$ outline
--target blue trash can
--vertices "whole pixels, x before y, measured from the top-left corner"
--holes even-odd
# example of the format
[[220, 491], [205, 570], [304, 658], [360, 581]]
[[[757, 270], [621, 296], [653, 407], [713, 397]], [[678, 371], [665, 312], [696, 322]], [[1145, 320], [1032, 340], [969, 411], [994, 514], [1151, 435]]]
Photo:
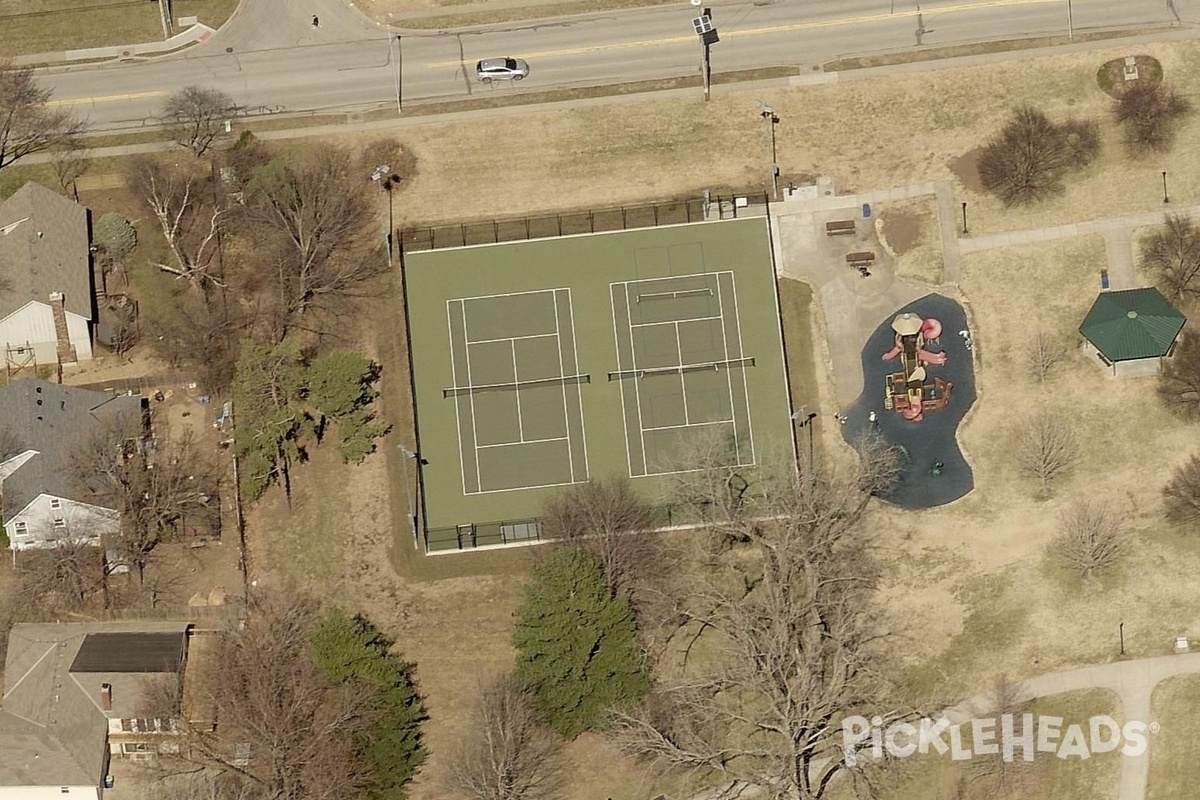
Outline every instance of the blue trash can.
[[864, 218], [870, 218], [871, 214], [871, 208], [869, 203], [862, 203], [862, 214]]

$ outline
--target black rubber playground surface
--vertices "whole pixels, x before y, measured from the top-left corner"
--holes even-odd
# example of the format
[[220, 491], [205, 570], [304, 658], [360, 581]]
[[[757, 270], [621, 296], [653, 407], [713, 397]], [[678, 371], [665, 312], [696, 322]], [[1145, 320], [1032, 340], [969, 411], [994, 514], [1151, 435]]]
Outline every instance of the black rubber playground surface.
[[[959, 332], [968, 328], [964, 312], [959, 304], [941, 295], [931, 294], [897, 310], [879, 323], [863, 350], [864, 393], [845, 413], [848, 418], [843, 427], [843, 435], [851, 444], [870, 434], [872, 428], [890, 444], [900, 447], [904, 473], [888, 500], [904, 508], [927, 508], [945, 504], [964, 496], [974, 488], [973, 474], [957, 443], [956, 434], [959, 425], [976, 398], [972, 356]], [[939, 377], [954, 384], [949, 404], [941, 410], [926, 412], [922, 422], [910, 422], [897, 413], [884, 408], [885, 382], [887, 375], [897, 370], [897, 361], [883, 361], [880, 356], [893, 347], [894, 335], [891, 325], [894, 315], [910, 311], [924, 318], [936, 318], [943, 324], [939, 345], [928, 344], [926, 348], [932, 352], [946, 351], [946, 365], [927, 367], [930, 379]], [[941, 475], [931, 474], [934, 461], [942, 461]], [[868, 417], [873, 410], [878, 421], [873, 427]]]

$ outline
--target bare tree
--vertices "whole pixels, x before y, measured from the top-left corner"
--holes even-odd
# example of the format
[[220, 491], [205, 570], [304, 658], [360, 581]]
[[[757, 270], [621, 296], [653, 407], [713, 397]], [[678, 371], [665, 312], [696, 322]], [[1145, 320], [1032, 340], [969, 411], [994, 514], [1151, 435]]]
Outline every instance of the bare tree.
[[313, 657], [310, 641], [319, 610], [312, 602], [292, 598], [278, 601], [255, 601], [245, 622], [225, 632], [212, 660], [200, 666], [197, 700], [218, 724], [181, 720], [182, 748], [167, 760], [207, 769], [229, 781], [246, 800], [353, 800], [364, 797], [370, 776], [354, 751], [354, 737], [367, 735], [378, 711], [376, 695], [353, 684], [331, 685]]
[[1088, 499], [1075, 501], [1059, 514], [1059, 535], [1054, 541], [1054, 552], [1065, 565], [1075, 571], [1085, 580], [1116, 566], [1128, 551], [1128, 536], [1122, 518], [1122, 512], [1105, 500]]
[[1036, 378], [1039, 383], [1045, 383], [1061, 365], [1068, 352], [1062, 339], [1044, 329], [1039, 329], [1027, 338], [1024, 347], [1025, 363], [1030, 373]]
[[172, 303], [161, 305], [154, 314], [147, 314], [146, 328], [159, 334], [147, 339], [158, 355], [173, 367], [189, 367], [195, 371], [196, 378], [207, 388], [219, 392], [231, 384], [238, 350], [237, 341], [247, 323], [239, 316], [240, 307], [231, 303], [206, 302], [190, 293], [172, 298]]
[[1044, 494], [1050, 494], [1052, 482], [1064, 475], [1076, 465], [1079, 455], [1075, 434], [1068, 420], [1061, 415], [1046, 409], [1042, 409], [1016, 422], [1011, 430], [1011, 439], [1014, 444], [1016, 464], [1023, 473], [1039, 481]]
[[1139, 81], [1128, 87], [1115, 99], [1112, 112], [1114, 119], [1124, 130], [1124, 141], [1129, 152], [1135, 156], [1169, 150], [1174, 140], [1178, 122], [1192, 111], [1192, 104], [1171, 87], [1158, 83], [1148, 83]]
[[1157, 392], [1160, 399], [1169, 410], [1184, 420], [1193, 421], [1200, 419], [1200, 335], [1185, 327], [1172, 358], [1163, 360], [1157, 387]]
[[305, 161], [292, 165], [276, 161], [258, 170], [248, 190], [247, 217], [273, 237], [275, 248], [270, 251], [270, 279], [283, 322], [277, 338], [281, 341], [289, 325], [324, 303], [358, 294], [366, 281], [386, 268], [385, 262], [368, 243], [376, 240], [370, 233], [374, 224], [367, 195], [367, 177], [355, 171], [348, 151], [331, 145], [322, 145]]
[[75, 184], [81, 176], [86, 173], [90, 165], [90, 161], [83, 143], [80, 139], [73, 137], [63, 140], [52, 148], [53, 157], [51, 163], [62, 191], [78, 200], [78, 192]]
[[1028, 106], [1017, 108], [1003, 130], [986, 144], [978, 164], [979, 175], [984, 189], [996, 195], [1007, 205], [1031, 203], [1062, 191], [1062, 178], [1068, 170], [1081, 168], [1093, 161], [1100, 149], [1099, 128], [1094, 122], [1073, 121], [1057, 126], [1043, 112]]
[[144, 203], [158, 221], [175, 263], [171, 264], [158, 263], [156, 268], [186, 280], [195, 290], [204, 295], [210, 286], [224, 286], [224, 280], [213, 270], [219, 244], [219, 236], [227, 215], [226, 209], [214, 204], [208, 176], [200, 177], [185, 167], [168, 166], [146, 156], [138, 156], [131, 160], [129, 182], [133, 191]]
[[477, 690], [471, 714], [470, 731], [451, 760], [450, 785], [455, 794], [474, 800], [547, 800], [559, 796], [562, 772], [558, 738], [540, 722], [523, 690], [510, 675], [488, 683], [482, 683]]
[[539, 531], [543, 538], [583, 548], [592, 553], [601, 565], [605, 579], [614, 597], [621, 594], [633, 596], [638, 585], [658, 572], [661, 559], [656, 537], [650, 533], [655, 526], [652, 508], [632, 488], [628, 480], [615, 477], [606, 479], [597, 479], [565, 488], [553, 496], [544, 506], [539, 519]]
[[35, 588], [36, 596], [52, 595], [52, 599], [43, 604], [48, 607], [58, 606], [68, 610], [77, 610], [93, 599], [102, 598], [105, 592], [105, 568], [102, 550], [89, 540], [88, 536], [71, 534], [58, 539], [51, 548], [22, 550], [15, 559], [16, 568], [23, 574], [22, 585]]
[[1166, 216], [1162, 226], [1154, 228], [1139, 244], [1142, 266], [1155, 276], [1158, 288], [1172, 302], [1195, 302], [1200, 296], [1200, 227], [1188, 217], [1172, 214]]
[[17, 67], [11, 59], [0, 59], [0, 169], [25, 156], [49, 150], [60, 142], [71, 140], [84, 131], [86, 125], [65, 108], [52, 109], [49, 105], [52, 91], [38, 85], [32, 67]]
[[180, 145], [189, 149], [198, 157], [202, 156], [224, 130], [225, 122], [234, 118], [239, 110], [230, 95], [220, 90], [192, 85], [174, 92], [166, 100], [163, 111], [163, 120], [170, 128], [176, 140]]
[[[967, 765], [966, 779], [963, 783], [962, 797], [992, 800], [996, 798], [1023, 797], [1030, 795], [1031, 784], [1035, 777], [1034, 762], [1024, 760], [1020, 755], [1007, 760], [1002, 749], [994, 753], [975, 753]], [[1010, 717], [1014, 732], [1021, 733], [1025, 722], [1024, 715], [1030, 711], [1031, 705], [1020, 685], [1003, 673], [995, 676], [990, 694], [990, 702], [986, 715], [997, 721], [997, 728], [1001, 728], [1003, 717]]]
[[14, 456], [24, 452], [26, 448], [22, 437], [13, 427], [0, 427], [0, 465]]
[[119, 513], [119, 529], [108, 544], [137, 572], [141, 582], [152, 554], [159, 544], [176, 538], [180, 524], [189, 519], [209, 521], [219, 510], [218, 470], [201, 457], [190, 434], [175, 439], [159, 439], [151, 456], [140, 419], [124, 417], [112, 421], [74, 444], [70, 454], [68, 467], [73, 481], [91, 502]]
[[1194, 454], [1185, 462], [1174, 470], [1170, 479], [1164, 487], [1163, 492], [1167, 518], [1177, 525], [1192, 526], [1200, 522], [1200, 456]]
[[[684, 623], [677, 629], [675, 653], [656, 664], [658, 690], [638, 711], [617, 714], [618, 739], [625, 750], [676, 768], [715, 771], [762, 791], [765, 796], [817, 800], [829, 796], [831, 781], [842, 773], [861, 774], [843, 751], [836, 727], [843, 715], [881, 707], [887, 687], [883, 632], [872, 607], [878, 574], [863, 517], [870, 497], [861, 490], [863, 475], [821, 471], [814, 482], [797, 475], [791, 465], [783, 465], [769, 475], [755, 473], [750, 493], [734, 516], [719, 522], [720, 535], [697, 540], [689, 562], [678, 565], [690, 573], [675, 598]], [[688, 659], [697, 644], [705, 651], [704, 659]], [[713, 547], [722, 539], [734, 542], [730, 548]]]

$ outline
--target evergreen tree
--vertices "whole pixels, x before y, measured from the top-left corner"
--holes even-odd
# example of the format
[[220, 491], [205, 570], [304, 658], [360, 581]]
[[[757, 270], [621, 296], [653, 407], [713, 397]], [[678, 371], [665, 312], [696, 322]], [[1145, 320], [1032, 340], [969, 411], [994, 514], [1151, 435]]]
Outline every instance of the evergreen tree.
[[358, 463], [376, 448], [375, 440], [388, 432], [388, 425], [374, 422], [374, 414], [368, 407], [377, 395], [372, 385], [379, 380], [380, 366], [361, 354], [347, 350], [337, 350], [315, 360], [305, 370], [306, 399], [322, 416], [322, 426], [326, 417], [336, 423], [340, 441], [339, 451], [344, 461]]
[[635, 635], [635, 617], [627, 596], [612, 597], [597, 560], [579, 548], [566, 548], [556, 552], [534, 569], [534, 579], [517, 614], [514, 644], [519, 653], [514, 676], [533, 694], [539, 709], [551, 726], [568, 738], [601, 725], [608, 709], [634, 701], [650, 687], [643, 656]]
[[353, 684], [365, 691], [378, 693], [380, 713], [367, 735], [359, 736], [354, 743], [359, 752], [374, 769], [374, 780], [370, 788], [372, 797], [382, 800], [403, 797], [404, 786], [412, 779], [426, 755], [421, 740], [420, 725], [428, 718], [412, 674], [413, 666], [392, 652], [392, 643], [369, 620], [333, 607], [324, 613], [312, 637], [315, 658], [328, 680], [338, 685]]
[[312, 431], [311, 422], [302, 410], [290, 403], [300, 390], [302, 375], [295, 359], [283, 345], [272, 347], [247, 339], [242, 342], [232, 388], [235, 421], [234, 448], [241, 461], [240, 474], [241, 489], [247, 500], [257, 500], [274, 480], [280, 479], [290, 500], [290, 466], [304, 457], [303, 441]]

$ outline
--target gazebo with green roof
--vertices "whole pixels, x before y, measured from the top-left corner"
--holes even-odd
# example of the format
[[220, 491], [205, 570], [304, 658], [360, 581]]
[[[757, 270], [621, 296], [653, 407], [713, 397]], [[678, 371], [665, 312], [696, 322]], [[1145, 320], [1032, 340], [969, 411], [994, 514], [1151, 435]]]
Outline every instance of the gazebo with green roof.
[[1091, 352], [1118, 377], [1153, 374], [1159, 371], [1162, 359], [1171, 356], [1186, 318], [1154, 287], [1104, 292], [1099, 295], [1079, 328]]

